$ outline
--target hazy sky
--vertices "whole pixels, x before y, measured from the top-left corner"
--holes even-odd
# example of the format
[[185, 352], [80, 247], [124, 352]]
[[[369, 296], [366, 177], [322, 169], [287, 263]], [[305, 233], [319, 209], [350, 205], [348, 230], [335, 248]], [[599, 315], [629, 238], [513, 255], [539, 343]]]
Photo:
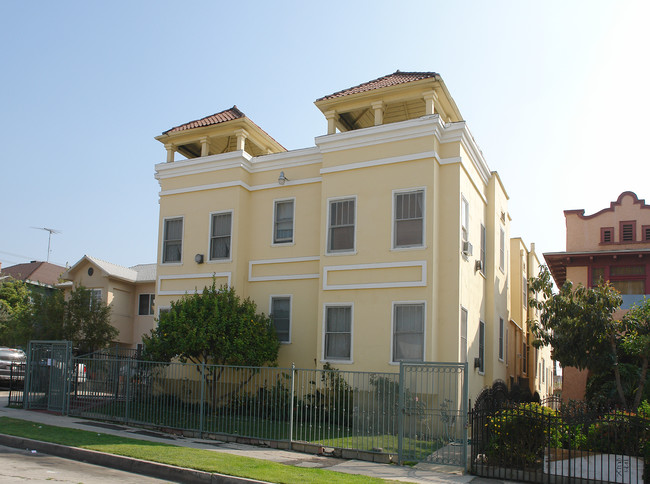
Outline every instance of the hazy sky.
[[154, 177], [154, 165], [165, 161], [165, 149], [153, 137], [173, 126], [236, 106], [289, 150], [314, 146], [314, 137], [326, 134], [326, 120], [312, 102], [322, 96], [396, 71], [434, 71], [440, 73], [492, 169], [498, 171], [510, 196], [511, 234], [535, 243], [539, 253], [565, 250], [564, 209], [584, 208], [589, 214], [607, 206], [625, 189], [650, 200], [650, 165], [641, 142], [650, 134], [650, 99], [648, 50], [650, 46], [650, 1], [483, 1], [262, 1], [258, 2], [176, 1], [0, 1], [0, 137], [2, 144], [0, 180], [0, 261], [3, 266], [47, 258], [48, 233], [31, 227], [50, 227], [62, 232], [52, 237], [51, 263], [73, 264], [86, 254], [126, 266], [156, 261], [159, 186]]

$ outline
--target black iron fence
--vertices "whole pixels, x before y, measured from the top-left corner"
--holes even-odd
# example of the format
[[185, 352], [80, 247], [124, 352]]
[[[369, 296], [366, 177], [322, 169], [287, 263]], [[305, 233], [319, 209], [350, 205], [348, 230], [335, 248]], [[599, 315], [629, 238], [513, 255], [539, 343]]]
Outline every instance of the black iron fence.
[[570, 483], [609, 482], [625, 484], [650, 484], [650, 473], [645, 463], [650, 462], [650, 405], [643, 406], [635, 413], [588, 408], [583, 405], [570, 407], [562, 406], [557, 410], [534, 403], [504, 404], [499, 408], [481, 408], [470, 411], [471, 440], [470, 465], [472, 474], [493, 478], [542, 483]]
[[12, 362], [10, 367], [9, 388], [8, 405], [21, 407], [23, 405], [24, 383], [26, 364], [25, 362]]

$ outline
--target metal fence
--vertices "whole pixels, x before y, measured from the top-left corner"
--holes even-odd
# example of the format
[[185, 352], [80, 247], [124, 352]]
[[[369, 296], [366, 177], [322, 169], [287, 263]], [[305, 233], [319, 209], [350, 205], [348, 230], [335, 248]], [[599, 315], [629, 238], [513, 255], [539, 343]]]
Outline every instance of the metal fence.
[[169, 431], [191, 431], [205, 437], [234, 436], [265, 441], [302, 442], [320, 447], [398, 456], [400, 461], [424, 461], [466, 466], [466, 405], [467, 399], [466, 366], [435, 363], [402, 365], [400, 373], [342, 371], [333, 368], [313, 369], [222, 366], [201, 364], [148, 362], [135, 359], [89, 355], [73, 359], [76, 373], [71, 382], [69, 413], [75, 416], [149, 426]]
[[10, 406], [19, 407], [23, 406], [24, 382], [26, 366], [26, 362], [12, 362], [10, 366], [8, 405]]
[[583, 405], [575, 407], [564, 406], [558, 411], [535, 404], [507, 404], [498, 409], [481, 409], [470, 411], [470, 423], [472, 430], [470, 464], [472, 473], [484, 477], [541, 483], [577, 483], [606, 482], [632, 484], [650, 483], [650, 473], [645, 463], [650, 462], [650, 412], [637, 415], [626, 412], [606, 411], [590, 409]]

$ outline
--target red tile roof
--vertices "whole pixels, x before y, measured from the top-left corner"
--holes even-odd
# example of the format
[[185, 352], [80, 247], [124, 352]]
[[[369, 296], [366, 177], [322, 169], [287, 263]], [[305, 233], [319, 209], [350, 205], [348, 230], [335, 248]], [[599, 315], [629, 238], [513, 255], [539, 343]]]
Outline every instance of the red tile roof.
[[316, 102], [324, 100], [332, 99], [377, 89], [406, 83], [439, 76], [439, 74], [432, 72], [400, 72], [398, 69], [396, 72], [356, 86], [336, 92], [332, 94], [317, 99]]
[[231, 108], [215, 114], [177, 126], [163, 132], [165, 134], [189, 130], [195, 128], [209, 126], [218, 124], [237, 119], [246, 117], [244, 113], [239, 110], [236, 105]]
[[7, 275], [17, 279], [25, 281], [27, 280], [49, 285], [53, 285], [57, 283], [61, 275], [67, 268], [46, 262], [33, 261], [29, 263], [20, 264], [8, 267], [2, 269], [2, 275]]

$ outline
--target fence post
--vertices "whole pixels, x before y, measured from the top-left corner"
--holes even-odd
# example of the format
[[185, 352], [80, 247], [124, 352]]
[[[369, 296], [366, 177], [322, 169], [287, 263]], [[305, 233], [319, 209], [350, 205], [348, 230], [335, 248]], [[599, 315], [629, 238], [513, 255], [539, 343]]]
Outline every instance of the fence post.
[[201, 370], [201, 379], [200, 402], [200, 414], [199, 431], [199, 435], [201, 439], [203, 437], [204, 421], [204, 410], [205, 388], [205, 361], [202, 361]]
[[290, 420], [289, 437], [290, 449], [292, 448], [293, 436], [294, 410], [293, 412], [294, 401], [295, 387], [294, 388], [295, 380], [295, 363], [292, 362], [291, 371], [291, 390], [289, 406], [290, 414]]
[[399, 394], [398, 399], [398, 464], [403, 465], [403, 448], [404, 430], [405, 408], [405, 401], [404, 397], [405, 389], [404, 387], [405, 383], [403, 362], [400, 362], [400, 369], [398, 385], [398, 390]]
[[126, 382], [126, 391], [125, 414], [125, 423], [129, 424], [128, 423], [129, 419], [130, 400], [131, 374], [131, 360], [130, 357], [127, 361]]

